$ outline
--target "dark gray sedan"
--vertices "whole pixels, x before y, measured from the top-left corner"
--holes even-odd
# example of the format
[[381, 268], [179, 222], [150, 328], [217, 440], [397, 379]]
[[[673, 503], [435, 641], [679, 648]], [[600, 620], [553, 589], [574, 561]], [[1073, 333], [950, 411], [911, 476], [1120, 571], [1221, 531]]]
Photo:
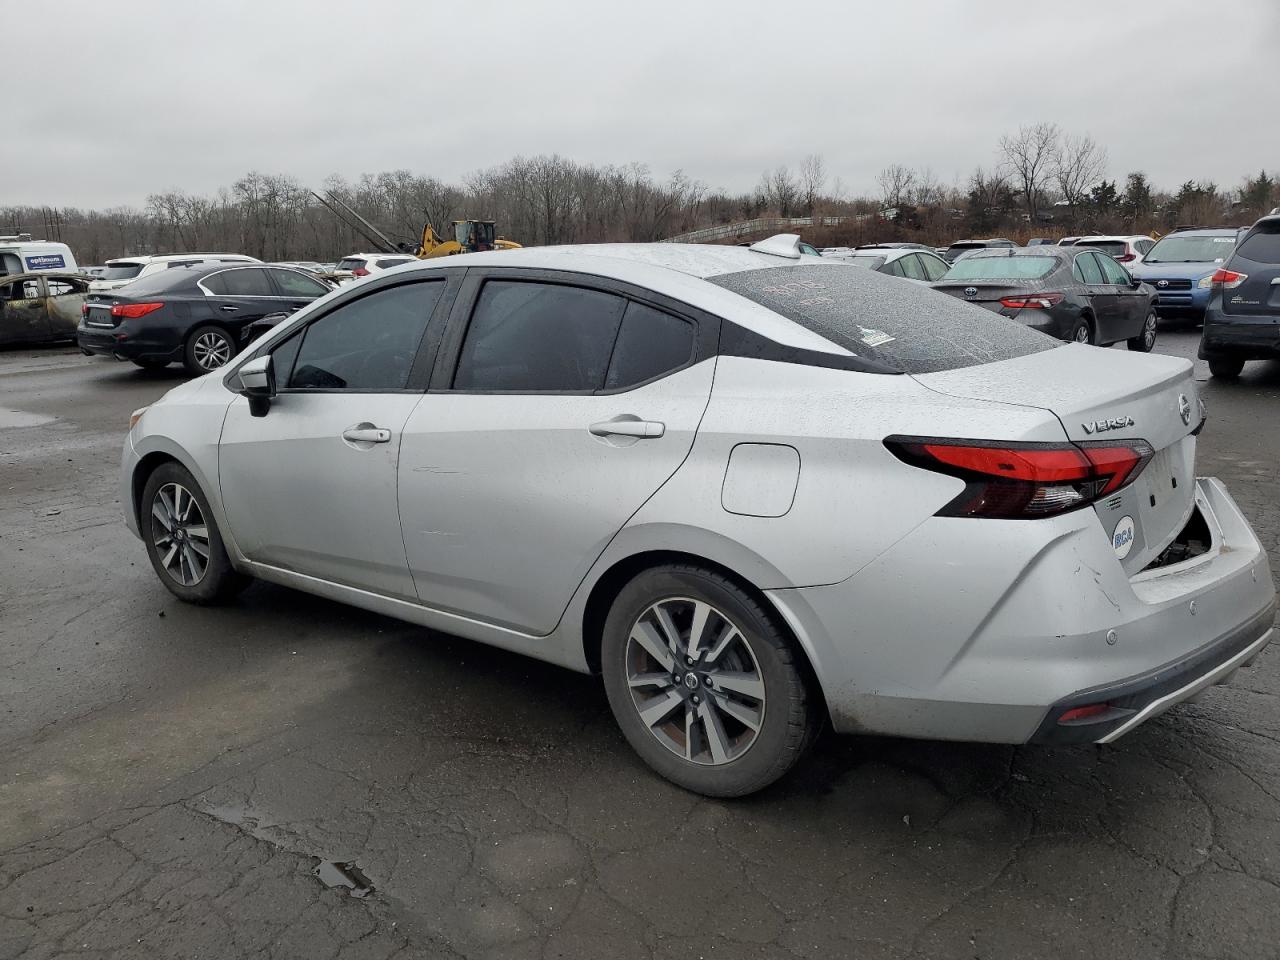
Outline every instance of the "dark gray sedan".
[[1149, 352], [1155, 344], [1157, 328], [1154, 290], [1133, 277], [1113, 258], [1092, 249], [1042, 245], [1034, 247], [975, 251], [954, 264], [934, 288], [1015, 320], [1059, 339], [1104, 346], [1126, 340], [1129, 350]]

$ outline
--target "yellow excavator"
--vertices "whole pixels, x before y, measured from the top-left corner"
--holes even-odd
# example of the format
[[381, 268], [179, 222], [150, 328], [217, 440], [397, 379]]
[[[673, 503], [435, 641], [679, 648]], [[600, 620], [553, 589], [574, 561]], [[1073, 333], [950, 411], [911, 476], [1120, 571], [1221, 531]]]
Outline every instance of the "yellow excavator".
[[447, 240], [436, 234], [430, 222], [423, 226], [420, 242], [416, 246], [411, 242], [395, 242], [329, 190], [326, 196], [311, 194], [341, 221], [384, 253], [409, 253], [420, 259], [434, 258], [456, 254], [521, 248], [521, 244], [496, 236], [495, 222], [491, 220], [457, 220], [452, 222], [454, 237]]

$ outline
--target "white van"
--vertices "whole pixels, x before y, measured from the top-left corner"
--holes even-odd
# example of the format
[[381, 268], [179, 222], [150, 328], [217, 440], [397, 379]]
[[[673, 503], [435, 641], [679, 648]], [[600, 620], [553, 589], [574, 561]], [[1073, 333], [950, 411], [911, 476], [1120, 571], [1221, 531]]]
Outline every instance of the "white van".
[[78, 267], [70, 248], [64, 243], [42, 240], [33, 240], [29, 233], [9, 236], [0, 236], [0, 275], [47, 271], [76, 272]]
[[244, 255], [215, 253], [188, 253], [184, 254], [153, 255], [119, 258], [105, 261], [105, 271], [90, 282], [90, 292], [104, 292], [124, 286], [139, 278], [174, 267], [223, 262], [230, 263], [260, 263], [257, 258]]

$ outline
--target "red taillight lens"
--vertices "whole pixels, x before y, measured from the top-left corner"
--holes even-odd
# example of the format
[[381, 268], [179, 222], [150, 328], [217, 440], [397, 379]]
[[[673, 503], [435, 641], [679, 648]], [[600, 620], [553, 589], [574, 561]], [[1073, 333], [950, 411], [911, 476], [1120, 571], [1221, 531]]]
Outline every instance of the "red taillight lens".
[[1124, 263], [1132, 262], [1136, 259], [1136, 255], [1132, 253], [1126, 253], [1115, 258], [1117, 262]]
[[162, 308], [165, 304], [157, 302], [151, 303], [123, 304], [116, 304], [111, 307], [111, 316], [129, 319], [136, 319], [151, 313]]
[[1017, 296], [1002, 298], [1000, 302], [1005, 307], [1013, 309], [1033, 308], [1038, 309], [1046, 309], [1062, 301], [1064, 295], [1060, 293], [1045, 293], [1032, 296]]
[[1228, 270], [1224, 268], [1220, 268], [1210, 278], [1211, 284], [1229, 289], [1237, 287], [1247, 279], [1247, 275], [1239, 272]]
[[1069, 709], [1057, 718], [1057, 724], [1069, 724], [1099, 717], [1110, 712], [1112, 708], [1109, 703], [1100, 703]]
[[82, 303], [81, 309], [81, 313], [82, 317], [87, 317], [89, 310], [87, 303]]
[[354, 277], [363, 277], [368, 276], [370, 272], [366, 268], [360, 267], [352, 271]]
[[954, 476], [965, 481], [964, 491], [939, 511], [938, 516], [1024, 519], [1055, 515], [1087, 505], [1112, 493], [1136, 478], [1153, 454], [1152, 446], [1141, 440], [1076, 444], [1008, 443], [903, 437], [891, 437], [884, 443], [900, 459], [920, 468]]

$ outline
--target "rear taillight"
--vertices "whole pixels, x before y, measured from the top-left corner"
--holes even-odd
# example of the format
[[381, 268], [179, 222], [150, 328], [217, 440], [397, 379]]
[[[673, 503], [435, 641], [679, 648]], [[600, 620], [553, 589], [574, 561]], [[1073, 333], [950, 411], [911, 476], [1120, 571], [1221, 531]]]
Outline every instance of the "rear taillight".
[[1136, 259], [1136, 255], [1132, 253], [1126, 253], [1120, 256], [1115, 257], [1116, 261], [1122, 263], [1128, 263], [1133, 261]]
[[953, 476], [965, 481], [965, 489], [938, 512], [937, 516], [1027, 519], [1059, 514], [1088, 505], [1103, 496], [1109, 495], [1136, 478], [1154, 453], [1151, 446], [1143, 440], [1108, 441], [1083, 444], [1061, 443], [1011, 443], [893, 436], [885, 441], [887, 448], [906, 463], [928, 470]]
[[1039, 309], [1046, 309], [1061, 302], [1064, 294], [1058, 293], [1045, 293], [1032, 296], [1017, 296], [1002, 298], [1000, 302], [1003, 307], [1014, 309], [1032, 308]]
[[353, 270], [352, 272], [353, 276], [358, 277], [363, 277], [368, 276], [370, 272], [365, 268], [361, 267]]
[[1209, 278], [1210, 284], [1214, 287], [1221, 287], [1225, 289], [1229, 289], [1237, 287], [1247, 279], [1247, 275], [1239, 272], [1228, 270], [1224, 268], [1220, 268]]
[[150, 303], [124, 304], [114, 304], [110, 311], [112, 316], [128, 319], [137, 319], [162, 308], [165, 304], [158, 302]]
[[82, 303], [81, 309], [81, 313], [82, 317], [88, 317], [89, 309], [87, 303]]

